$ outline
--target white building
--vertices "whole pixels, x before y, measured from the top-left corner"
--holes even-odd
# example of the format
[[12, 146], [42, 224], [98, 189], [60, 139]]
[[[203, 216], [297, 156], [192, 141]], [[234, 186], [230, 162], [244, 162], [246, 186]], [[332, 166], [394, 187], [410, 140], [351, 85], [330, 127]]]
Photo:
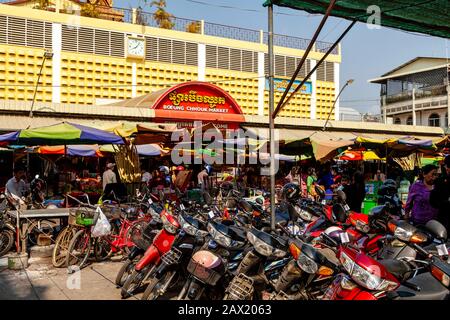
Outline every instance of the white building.
[[421, 125], [439, 127], [447, 131], [450, 125], [448, 118], [450, 106], [450, 94], [449, 77], [450, 67], [449, 60], [445, 58], [417, 57], [375, 79], [369, 80], [369, 82], [381, 84], [381, 111], [384, 123], [388, 123], [391, 117], [393, 124]]
[[353, 108], [347, 107], [341, 107], [339, 113], [339, 120], [342, 121], [362, 121], [362, 115], [360, 112]]

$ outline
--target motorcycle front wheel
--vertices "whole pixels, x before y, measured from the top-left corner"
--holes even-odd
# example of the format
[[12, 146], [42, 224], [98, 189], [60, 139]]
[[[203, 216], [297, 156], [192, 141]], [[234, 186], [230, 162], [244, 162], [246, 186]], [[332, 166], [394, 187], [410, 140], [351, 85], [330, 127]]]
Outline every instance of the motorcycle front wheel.
[[174, 269], [173, 271], [169, 271], [167, 272], [160, 278], [153, 277], [147, 287], [142, 297], [142, 300], [157, 300], [162, 298], [166, 292], [166, 291], [161, 292], [161, 289], [167, 290], [171, 285], [176, 276], [175, 272], [176, 272]]
[[151, 273], [154, 268], [154, 265], [150, 265], [140, 271], [133, 270], [132, 274], [128, 277], [123, 286], [121, 290], [121, 295], [123, 299], [129, 298], [130, 297], [136, 294], [138, 290], [141, 286], [147, 274], [147, 273]]
[[[139, 260], [134, 260], [127, 259], [123, 264], [118, 273], [115, 280], [115, 284], [120, 287], [124, 285], [124, 284], [128, 278], [133, 272], [134, 271], [135, 263], [135, 262]], [[141, 257], [139, 255], [138, 259]]]

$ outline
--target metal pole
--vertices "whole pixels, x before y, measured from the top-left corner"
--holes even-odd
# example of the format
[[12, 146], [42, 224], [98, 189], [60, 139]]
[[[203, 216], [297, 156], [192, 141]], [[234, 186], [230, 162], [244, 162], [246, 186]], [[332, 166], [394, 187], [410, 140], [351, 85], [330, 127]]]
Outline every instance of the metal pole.
[[301, 89], [303, 85], [311, 76], [318, 68], [339, 43], [352, 28], [356, 23], [356, 19], [355, 21], [353, 21], [333, 44], [316, 64], [315, 66], [307, 75], [282, 104], [279, 103], [277, 107], [272, 116], [274, 118], [276, 117], [278, 113], [285, 105], [289, 103], [289, 102], [297, 92]]
[[335, 105], [341, 94], [348, 85], [354, 81], [352, 80], [351, 82], [350, 80], [346, 82], [344, 86], [343, 86], [335, 99], [331, 109], [329, 113], [323, 128], [322, 127], [322, 131], [325, 131], [326, 129], [327, 124], [329, 121], [330, 117], [334, 110], [335, 106]]
[[274, 129], [274, 119], [272, 116], [274, 109], [274, 63], [273, 40], [273, 6], [271, 3], [268, 7], [268, 54], [269, 62], [268, 60], [269, 74], [269, 130], [270, 152], [270, 197], [271, 219], [271, 226], [272, 230], [275, 230], [275, 174], [274, 170], [275, 166], [275, 157], [274, 152], [275, 152]]
[[29, 117], [33, 118], [33, 109], [37, 92], [38, 87], [40, 79], [42, 72], [42, 70], [46, 60], [46, 56], [44, 55], [43, 59], [38, 76], [38, 77], [35, 88], [33, 97], [32, 104], [30, 110]]
[[272, 116], [274, 119], [278, 113], [281, 109], [284, 104], [284, 101], [300, 71], [306, 60], [316, 41], [321, 31], [332, 11], [335, 5], [336, 0], [331, 0], [325, 13], [309, 44], [308, 44], [307, 48], [300, 61], [297, 67], [279, 101], [275, 112]]
[[413, 88], [412, 93], [412, 125], [415, 126], [416, 126], [416, 110], [415, 93], [415, 88]]

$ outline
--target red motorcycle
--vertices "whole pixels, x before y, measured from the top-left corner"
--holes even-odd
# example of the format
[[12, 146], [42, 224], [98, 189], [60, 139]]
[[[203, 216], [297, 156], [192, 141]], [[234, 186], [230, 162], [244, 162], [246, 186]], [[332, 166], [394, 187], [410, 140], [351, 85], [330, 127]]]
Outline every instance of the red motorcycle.
[[[337, 276], [331, 285], [326, 291], [323, 298], [325, 300], [377, 300], [389, 291], [393, 291], [400, 286], [400, 282], [388, 271], [384, 265], [356, 249], [348, 246], [341, 246], [338, 252], [338, 257], [343, 267], [349, 275], [342, 273]], [[404, 264], [404, 261], [392, 260], [400, 265]]]
[[163, 227], [153, 239], [152, 245], [148, 248], [141, 259], [135, 265], [134, 270], [125, 282], [121, 290], [121, 294], [122, 298], [127, 298], [133, 295], [141, 286], [146, 280], [152, 272], [152, 271], [160, 262], [160, 257], [170, 250], [180, 228], [180, 225], [176, 217], [175, 217], [166, 210], [161, 211], [161, 219]]
[[401, 260], [389, 259], [377, 261], [350, 244], [339, 245], [337, 256], [345, 272], [339, 274], [325, 292], [323, 299], [328, 300], [350, 300], [409, 299], [448, 299], [450, 295], [449, 289], [449, 280], [450, 269], [449, 265], [422, 248], [418, 245], [426, 240], [426, 235], [412, 226], [408, 227], [401, 221], [392, 221], [388, 223], [390, 230], [398, 240], [408, 245], [426, 258], [419, 260]]

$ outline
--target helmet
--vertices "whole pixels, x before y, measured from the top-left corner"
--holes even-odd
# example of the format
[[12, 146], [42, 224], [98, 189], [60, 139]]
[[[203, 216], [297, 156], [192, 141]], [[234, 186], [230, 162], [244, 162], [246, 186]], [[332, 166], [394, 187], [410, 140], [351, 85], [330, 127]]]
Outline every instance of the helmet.
[[185, 168], [184, 167], [180, 165], [181, 166], [177, 166], [175, 169], [175, 171], [184, 171]]
[[164, 173], [165, 174], [169, 174], [169, 170], [170, 171], [168, 167], [166, 166], [160, 166], [159, 169], [159, 171]]
[[287, 183], [282, 189], [282, 198], [286, 200], [294, 201], [298, 199], [300, 197], [301, 191], [300, 193], [300, 188], [297, 184], [293, 183]]
[[331, 226], [333, 227], [330, 227], [325, 230], [324, 229], [324, 233], [332, 239], [338, 244], [342, 243], [341, 242], [341, 240], [340, 235], [345, 232], [345, 231], [341, 229], [342, 228], [335, 226]]
[[381, 186], [378, 191], [378, 194], [381, 196], [391, 196], [397, 193], [397, 184], [394, 180], [390, 179], [386, 179]]

